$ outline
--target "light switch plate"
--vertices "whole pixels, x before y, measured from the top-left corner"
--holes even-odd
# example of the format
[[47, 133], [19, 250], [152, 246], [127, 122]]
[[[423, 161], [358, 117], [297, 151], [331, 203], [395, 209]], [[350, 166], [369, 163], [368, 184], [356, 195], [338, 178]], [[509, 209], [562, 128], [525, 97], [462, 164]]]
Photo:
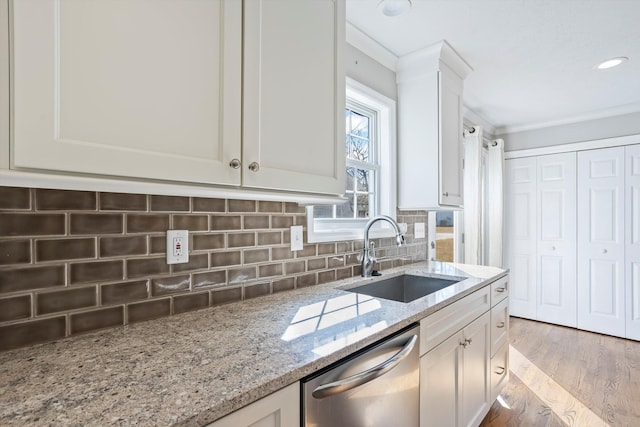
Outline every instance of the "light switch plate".
[[415, 223], [415, 238], [417, 239], [426, 237], [425, 232], [425, 223]]
[[291, 250], [294, 251], [303, 250], [303, 226], [291, 226]]
[[188, 249], [189, 251], [188, 236], [188, 230], [167, 230], [166, 246], [167, 264], [172, 264], [187, 263], [189, 260]]

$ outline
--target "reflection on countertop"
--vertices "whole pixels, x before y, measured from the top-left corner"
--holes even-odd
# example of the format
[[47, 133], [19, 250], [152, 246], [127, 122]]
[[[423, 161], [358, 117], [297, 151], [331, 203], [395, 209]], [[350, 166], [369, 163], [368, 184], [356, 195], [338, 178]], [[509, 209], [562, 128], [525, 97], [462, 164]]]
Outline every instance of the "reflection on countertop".
[[[506, 273], [503, 269], [434, 262], [414, 264], [385, 272], [381, 278], [354, 278], [267, 296], [119, 328], [91, 333], [51, 343], [0, 353], [0, 425], [133, 425], [144, 426], [167, 425], [204, 425], [337, 361], [457, 300]], [[409, 303], [402, 303], [339, 290], [406, 273], [421, 275], [466, 277], [461, 282]]]

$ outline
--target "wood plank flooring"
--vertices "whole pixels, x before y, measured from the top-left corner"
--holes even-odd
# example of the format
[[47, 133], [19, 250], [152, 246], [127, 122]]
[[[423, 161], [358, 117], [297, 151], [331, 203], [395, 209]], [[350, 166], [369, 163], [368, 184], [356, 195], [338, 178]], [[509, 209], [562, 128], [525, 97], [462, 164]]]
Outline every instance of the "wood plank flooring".
[[499, 400], [495, 402], [481, 427], [512, 426], [575, 426], [580, 427], [603, 426], [640, 426], [640, 342], [628, 340], [512, 317], [510, 335], [510, 379]]

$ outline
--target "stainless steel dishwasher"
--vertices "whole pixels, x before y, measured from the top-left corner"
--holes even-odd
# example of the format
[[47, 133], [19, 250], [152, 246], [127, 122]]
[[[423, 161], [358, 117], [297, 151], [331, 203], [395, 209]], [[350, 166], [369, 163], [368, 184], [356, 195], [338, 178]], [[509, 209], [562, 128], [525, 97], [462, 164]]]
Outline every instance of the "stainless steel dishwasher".
[[419, 427], [419, 325], [411, 326], [366, 348], [350, 357], [319, 372], [313, 376], [303, 379], [303, 395], [302, 422], [305, 427], [387, 427], [392, 426]]

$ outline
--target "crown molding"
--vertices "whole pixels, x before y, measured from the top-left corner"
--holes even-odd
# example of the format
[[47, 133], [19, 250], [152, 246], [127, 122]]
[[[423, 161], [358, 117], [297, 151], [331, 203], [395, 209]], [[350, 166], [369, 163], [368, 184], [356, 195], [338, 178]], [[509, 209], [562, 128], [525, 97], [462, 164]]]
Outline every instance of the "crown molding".
[[640, 103], [635, 103], [596, 111], [580, 115], [572, 116], [552, 121], [535, 123], [518, 126], [504, 126], [496, 128], [496, 135], [501, 135], [535, 130], [552, 127], [572, 124], [629, 114], [640, 112]]
[[397, 68], [398, 57], [386, 48], [349, 22], [346, 22], [346, 42], [358, 49], [387, 68], [395, 72], [396, 72]]

